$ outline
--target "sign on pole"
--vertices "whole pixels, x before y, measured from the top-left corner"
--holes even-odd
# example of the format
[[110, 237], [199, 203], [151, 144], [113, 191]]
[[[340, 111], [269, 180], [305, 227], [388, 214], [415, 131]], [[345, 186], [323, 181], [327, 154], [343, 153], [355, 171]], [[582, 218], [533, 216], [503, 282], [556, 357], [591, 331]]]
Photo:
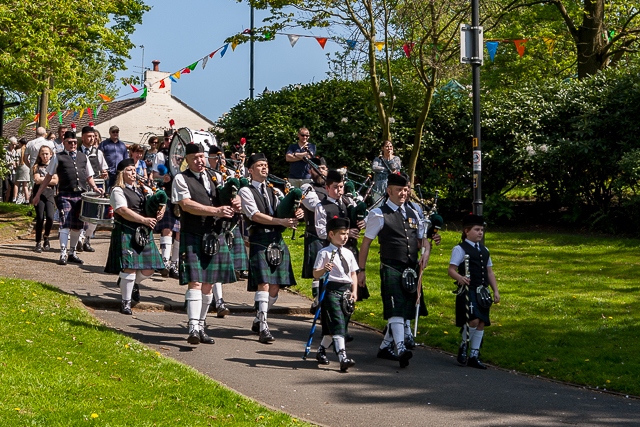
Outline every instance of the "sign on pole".
[[474, 27], [463, 23], [460, 27], [460, 62], [464, 64], [473, 64], [475, 63], [483, 65], [483, 27]]

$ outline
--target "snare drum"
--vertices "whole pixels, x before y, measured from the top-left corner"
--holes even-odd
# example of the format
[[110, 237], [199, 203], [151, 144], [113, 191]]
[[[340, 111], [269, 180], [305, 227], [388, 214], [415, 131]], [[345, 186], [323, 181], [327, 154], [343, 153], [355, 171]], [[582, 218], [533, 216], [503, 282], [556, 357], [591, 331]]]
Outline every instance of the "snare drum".
[[79, 218], [83, 221], [86, 222], [99, 225], [109, 225], [113, 224], [113, 214], [110, 208], [110, 200], [106, 198], [100, 197], [100, 193], [90, 192], [86, 192], [81, 195], [81, 210]]

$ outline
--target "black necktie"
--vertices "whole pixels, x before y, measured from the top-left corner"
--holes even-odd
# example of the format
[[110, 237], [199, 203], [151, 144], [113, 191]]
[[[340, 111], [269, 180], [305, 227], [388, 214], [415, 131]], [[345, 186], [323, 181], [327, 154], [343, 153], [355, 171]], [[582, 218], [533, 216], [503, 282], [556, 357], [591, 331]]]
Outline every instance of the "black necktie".
[[71, 152], [69, 153], [71, 158], [75, 161], [77, 156], [76, 152], [74, 151], [75, 152]]
[[269, 215], [273, 215], [273, 211], [268, 195], [265, 184], [263, 182], [261, 185], [261, 192], [265, 202], [265, 205], [269, 214]]
[[343, 248], [338, 248], [337, 251], [337, 253], [340, 259], [342, 266], [343, 270], [346, 275], [350, 275], [349, 271], [349, 267], [347, 262], [345, 258], [343, 256], [341, 250]]
[[480, 251], [480, 248], [478, 243], [475, 243], [475, 246], [476, 250]]

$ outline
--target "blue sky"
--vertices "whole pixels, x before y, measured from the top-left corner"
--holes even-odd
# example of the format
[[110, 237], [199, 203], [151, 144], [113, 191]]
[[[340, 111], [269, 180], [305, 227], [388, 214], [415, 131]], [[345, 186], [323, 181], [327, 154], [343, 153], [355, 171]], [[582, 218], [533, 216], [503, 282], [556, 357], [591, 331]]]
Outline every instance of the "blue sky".
[[[143, 22], [131, 37], [136, 46], [144, 45], [144, 67], [152, 68], [151, 60], [159, 59], [161, 71], [174, 72], [184, 68], [223, 45], [226, 38], [250, 27], [250, 10], [248, 5], [231, 0], [185, 0], [181, 2], [164, 0], [147, 0], [152, 10], [144, 15]], [[173, 94], [214, 121], [240, 101], [249, 97], [249, 77], [250, 49], [248, 43], [238, 46], [234, 52], [229, 48], [222, 59], [218, 52], [207, 64], [204, 71], [199, 63], [195, 70], [172, 85]], [[290, 84], [304, 84], [325, 79], [329, 70], [326, 53], [336, 51], [339, 45], [329, 40], [323, 50], [314, 38], [300, 38], [293, 49], [287, 36], [281, 35], [271, 41], [255, 44], [254, 80], [255, 96], [263, 92], [266, 86], [271, 90], [277, 90]], [[131, 59], [127, 63], [128, 70], [120, 73], [119, 77], [140, 74], [143, 50], [139, 47], [131, 50]], [[327, 35], [321, 28], [312, 33], [306, 30], [292, 30], [287, 33], [312, 35], [322, 37]], [[255, 25], [259, 27], [267, 12], [255, 11]], [[132, 91], [127, 87], [122, 87], [119, 96]]]

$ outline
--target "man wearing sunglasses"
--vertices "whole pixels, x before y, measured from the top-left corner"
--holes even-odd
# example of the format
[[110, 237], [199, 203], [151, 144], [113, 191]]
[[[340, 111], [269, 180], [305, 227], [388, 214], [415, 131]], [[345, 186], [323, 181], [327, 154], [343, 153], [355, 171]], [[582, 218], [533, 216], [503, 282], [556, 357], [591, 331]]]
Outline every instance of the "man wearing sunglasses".
[[102, 194], [103, 190], [97, 187], [93, 179], [94, 171], [86, 155], [78, 150], [78, 143], [75, 132], [66, 131], [63, 138], [64, 150], [52, 158], [47, 169], [47, 173], [38, 191], [33, 199], [34, 207], [38, 205], [42, 190], [46, 189], [54, 174], [58, 175], [58, 185], [59, 193], [56, 200], [60, 215], [60, 225], [59, 234], [61, 251], [58, 265], [65, 265], [69, 262], [83, 264], [82, 260], [76, 255], [76, 247], [84, 224], [79, 218], [81, 207], [82, 194], [90, 189], [95, 192]]
[[128, 151], [126, 146], [119, 138], [119, 129], [116, 125], [109, 127], [109, 137], [102, 141], [98, 147], [99, 150], [104, 154], [104, 158], [108, 166], [108, 173], [109, 179], [107, 185], [107, 189], [110, 189], [115, 183], [117, 172], [117, 165], [124, 159], [129, 157]]
[[286, 161], [290, 163], [289, 182], [294, 186], [298, 188], [303, 184], [312, 182], [309, 165], [305, 160], [316, 156], [316, 145], [309, 143], [310, 133], [308, 129], [303, 127], [298, 130], [298, 138], [299, 140], [297, 144], [291, 144], [288, 148], [286, 154]]

